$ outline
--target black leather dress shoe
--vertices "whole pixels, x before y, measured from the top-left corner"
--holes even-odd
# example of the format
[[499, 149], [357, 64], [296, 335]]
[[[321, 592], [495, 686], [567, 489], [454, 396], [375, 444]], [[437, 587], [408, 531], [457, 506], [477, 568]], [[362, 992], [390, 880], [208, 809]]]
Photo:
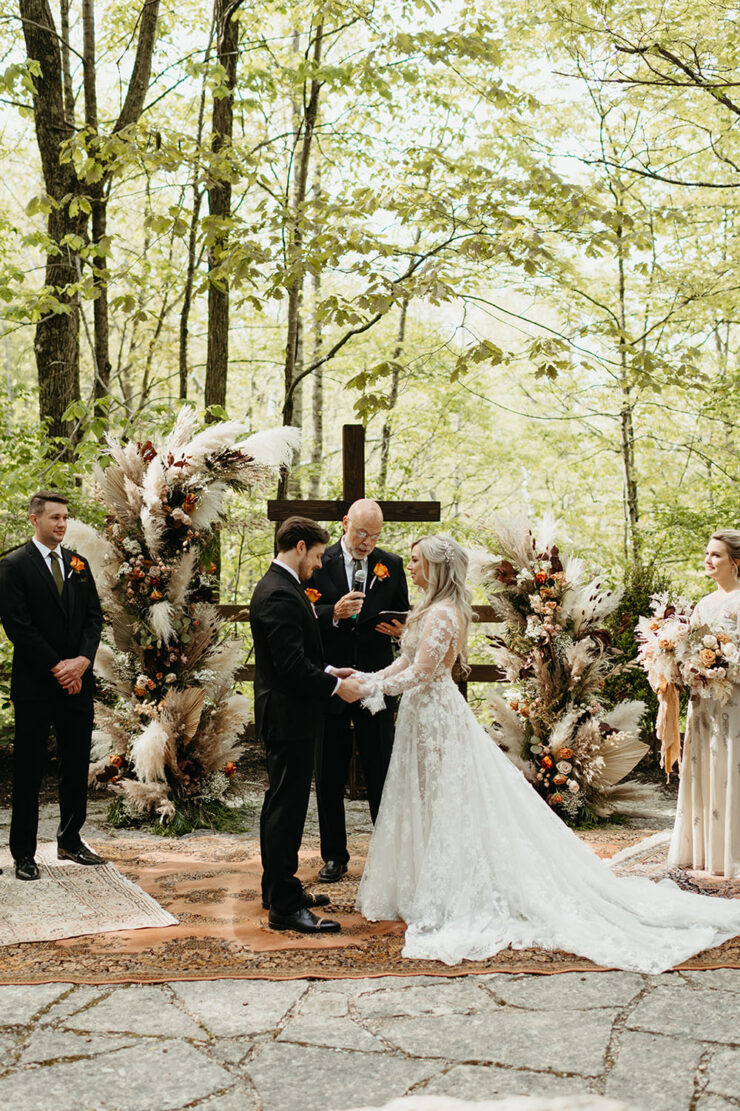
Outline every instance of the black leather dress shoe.
[[74, 850], [68, 850], [59, 845], [57, 846], [57, 858], [60, 860], [69, 860], [82, 865], [102, 865], [106, 863], [104, 859], [84, 845]]
[[339, 881], [343, 875], [347, 873], [347, 864], [332, 860], [327, 860], [321, 869], [318, 874], [318, 881], [325, 883], [331, 883]]
[[339, 932], [341, 928], [338, 922], [328, 919], [320, 919], [305, 907], [301, 908], [289, 914], [280, 914], [273, 910], [269, 910], [268, 923], [271, 930], [291, 930], [306, 934]]
[[40, 874], [38, 866], [33, 858], [21, 858], [15, 862], [15, 873], [17, 879], [29, 881], [40, 879]]
[[[325, 907], [329, 905], [331, 901], [328, 895], [320, 894], [316, 895], [304, 891], [304, 907], [313, 908]], [[265, 898], [262, 898], [262, 905], [263, 909], [268, 910], [270, 905]]]

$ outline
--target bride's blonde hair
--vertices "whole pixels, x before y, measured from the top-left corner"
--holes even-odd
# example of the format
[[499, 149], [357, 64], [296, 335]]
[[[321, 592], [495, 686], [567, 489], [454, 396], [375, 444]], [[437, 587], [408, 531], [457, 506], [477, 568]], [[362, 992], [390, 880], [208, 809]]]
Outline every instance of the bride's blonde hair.
[[465, 583], [468, 566], [468, 556], [464, 549], [451, 537], [444, 535], [423, 536], [412, 543], [411, 550], [417, 549], [427, 564], [427, 586], [421, 602], [413, 608], [407, 622], [408, 630], [420, 621], [433, 603], [445, 601], [456, 607], [460, 622], [458, 650], [461, 665], [466, 666], [468, 628], [473, 615], [470, 592]]

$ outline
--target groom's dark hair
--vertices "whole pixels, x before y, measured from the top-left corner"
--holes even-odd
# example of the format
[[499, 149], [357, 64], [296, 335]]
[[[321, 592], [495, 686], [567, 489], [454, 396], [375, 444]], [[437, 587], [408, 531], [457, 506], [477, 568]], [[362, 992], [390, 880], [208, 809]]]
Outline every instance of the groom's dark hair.
[[318, 544], [327, 544], [329, 540], [329, 532], [316, 522], [308, 518], [297, 516], [292, 516], [283, 521], [277, 530], [276, 543], [278, 552], [286, 552], [294, 549], [302, 539], [308, 549]]
[[69, 501], [65, 496], [57, 492], [47, 490], [37, 492], [31, 497], [29, 505], [29, 513], [39, 516], [43, 513], [46, 502], [53, 502], [68, 505]]

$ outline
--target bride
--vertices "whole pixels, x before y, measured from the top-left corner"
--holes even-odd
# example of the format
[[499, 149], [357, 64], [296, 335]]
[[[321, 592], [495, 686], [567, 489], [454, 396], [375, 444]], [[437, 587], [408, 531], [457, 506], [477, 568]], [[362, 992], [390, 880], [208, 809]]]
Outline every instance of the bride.
[[684, 893], [668, 880], [655, 884], [647, 878], [617, 878], [550, 809], [479, 724], [451, 678], [455, 659], [464, 660], [471, 605], [465, 583], [468, 556], [452, 538], [430, 535], [412, 545], [409, 567], [411, 579], [425, 594], [408, 619], [399, 658], [383, 671], [363, 675], [367, 693], [362, 703], [373, 712], [382, 707], [384, 695], [402, 695], [389, 771], [357, 898], [357, 909], [369, 920], [402, 919], [407, 927], [403, 956], [455, 964], [464, 959], [482, 960], [508, 947], [568, 950], [602, 965], [652, 973], [661, 972], [699, 952], [740, 934], [740, 902]]

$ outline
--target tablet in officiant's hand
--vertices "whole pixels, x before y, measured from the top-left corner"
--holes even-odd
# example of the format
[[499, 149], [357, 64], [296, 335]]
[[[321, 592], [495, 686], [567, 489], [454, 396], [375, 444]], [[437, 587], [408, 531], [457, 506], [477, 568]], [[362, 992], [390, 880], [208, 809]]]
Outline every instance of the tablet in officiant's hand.
[[407, 619], [409, 611], [380, 611], [376, 617], [376, 624], [385, 623], [390, 623], [394, 621], [397, 621], [403, 624]]

